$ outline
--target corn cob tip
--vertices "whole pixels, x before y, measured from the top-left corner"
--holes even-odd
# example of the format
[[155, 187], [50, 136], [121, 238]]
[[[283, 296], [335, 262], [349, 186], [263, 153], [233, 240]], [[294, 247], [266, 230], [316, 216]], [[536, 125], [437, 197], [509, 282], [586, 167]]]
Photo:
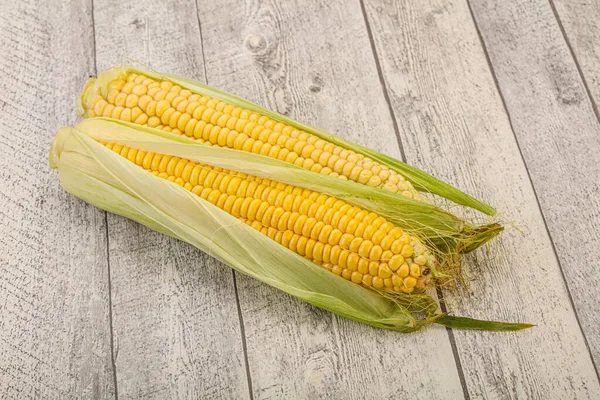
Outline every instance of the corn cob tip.
[[60, 157], [62, 152], [66, 137], [69, 135], [72, 128], [68, 127], [64, 127], [59, 130], [53, 139], [49, 155], [49, 162], [50, 168], [54, 169], [58, 168]]
[[465, 228], [462, 233], [464, 242], [461, 245], [459, 252], [465, 254], [475, 250], [485, 244], [492, 239], [500, 234], [505, 229], [500, 223], [491, 223], [486, 225]]
[[81, 95], [77, 99], [77, 107], [76, 107], [78, 115], [84, 118], [89, 117], [88, 112], [87, 114], [89, 100], [93, 97], [94, 88], [97, 79], [94, 77], [90, 77], [86, 82], [82, 90]]
[[107, 87], [110, 82], [117, 80], [126, 73], [126, 67], [115, 67], [99, 73], [97, 77], [90, 77], [85, 83], [81, 94], [77, 100], [77, 111], [80, 116], [86, 118], [94, 116], [90, 113], [94, 99], [100, 96], [107, 96]]

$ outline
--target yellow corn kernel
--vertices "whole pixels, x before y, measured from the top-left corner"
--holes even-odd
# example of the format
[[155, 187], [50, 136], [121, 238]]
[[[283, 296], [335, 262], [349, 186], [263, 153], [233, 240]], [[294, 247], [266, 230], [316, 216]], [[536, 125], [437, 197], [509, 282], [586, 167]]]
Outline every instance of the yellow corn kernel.
[[362, 280], [362, 284], [366, 286], [370, 286], [372, 285], [372, 281], [373, 277], [371, 275], [367, 274], [363, 274]]
[[342, 276], [344, 278], [348, 280], [350, 280], [353, 272], [348, 269], [343, 269]]
[[416, 278], [420, 277], [421, 273], [421, 266], [417, 264], [412, 264], [410, 267], [410, 275]]
[[380, 246], [376, 245], [377, 246], [373, 246], [373, 247], [369, 253], [369, 259], [376, 261], [380, 260], [383, 252], [383, 250]]
[[427, 261], [427, 258], [423, 255], [422, 254], [414, 258], [414, 262], [419, 265], [422, 266], [426, 265]]
[[[384, 282], [382, 278], [378, 276], [376, 276], [372, 278], [372, 284], [374, 288], [380, 289], [384, 287]], [[416, 282], [415, 283], [416, 285]]]
[[387, 262], [395, 255], [391, 252], [392, 251], [386, 250], [382, 253], [380, 261], [381, 260], [383, 262]]
[[416, 286], [417, 282], [416, 278], [409, 276], [404, 279], [404, 285], [408, 288], [413, 288]]
[[400, 253], [403, 257], [408, 258], [412, 256], [413, 254], [413, 248], [409, 244], [405, 244]]
[[369, 274], [373, 276], [377, 276], [379, 272], [379, 263], [372, 261], [369, 263], [368, 270], [369, 268]]
[[358, 263], [357, 269], [359, 270], [357, 271], [364, 275], [369, 273], [369, 261], [363, 258], [361, 258]]
[[397, 271], [405, 261], [404, 257], [402, 255], [396, 254], [389, 259], [388, 264], [391, 270], [393, 271]]
[[403, 277], [403, 278], [408, 276], [410, 272], [410, 268], [409, 268], [408, 264], [405, 263], [400, 266], [396, 273], [401, 277]]
[[353, 271], [351, 277], [351, 281], [355, 283], [360, 284], [362, 281], [363, 283], [363, 274], [357, 271]]
[[382, 278], [383, 279], [389, 278], [392, 274], [392, 272], [388, 265], [384, 263], [383, 263], [379, 265], [378, 276]]

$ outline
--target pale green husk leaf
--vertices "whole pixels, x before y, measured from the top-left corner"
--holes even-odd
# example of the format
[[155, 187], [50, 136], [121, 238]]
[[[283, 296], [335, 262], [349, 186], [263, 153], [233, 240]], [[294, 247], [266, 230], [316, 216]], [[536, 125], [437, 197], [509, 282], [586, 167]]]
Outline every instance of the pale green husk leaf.
[[61, 183], [66, 190], [88, 202], [106, 210], [135, 220], [153, 229], [191, 244], [243, 273], [284, 291], [305, 301], [353, 320], [384, 328], [407, 332], [418, 329], [425, 321], [418, 321], [403, 307], [373, 291], [368, 290], [338, 277], [280, 245], [206, 201], [175, 184], [148, 173], [74, 128], [63, 128], [55, 138], [50, 157], [51, 166], [58, 168]]
[[[389, 297], [349, 282], [333, 274], [280, 245], [206, 201], [175, 184], [151, 174], [100, 144], [95, 140], [109, 140], [149, 150], [156, 148], [161, 152], [204, 162], [210, 161], [229, 169], [232, 162], [219, 159], [224, 154], [235, 152], [234, 164], [242, 164], [237, 169], [267, 168], [269, 174], [279, 174], [277, 167], [269, 164], [273, 160], [255, 155], [240, 161], [240, 153], [227, 149], [218, 149], [196, 144], [192, 145], [182, 144], [164, 132], [155, 132], [100, 119], [83, 121], [77, 128], [62, 128], [55, 137], [50, 154], [50, 166], [58, 169], [61, 182], [66, 190], [88, 202], [106, 210], [132, 219], [160, 232], [187, 242], [220, 260], [237, 270], [310, 303], [350, 319], [383, 328], [406, 332], [414, 331], [428, 323], [448, 320], [443, 314], [434, 314], [436, 306], [427, 295]], [[505, 325], [469, 320], [462, 327], [506, 330]], [[461, 325], [461, 318], [453, 317], [452, 323]], [[419, 318], [415, 317], [414, 311], [420, 311]]]

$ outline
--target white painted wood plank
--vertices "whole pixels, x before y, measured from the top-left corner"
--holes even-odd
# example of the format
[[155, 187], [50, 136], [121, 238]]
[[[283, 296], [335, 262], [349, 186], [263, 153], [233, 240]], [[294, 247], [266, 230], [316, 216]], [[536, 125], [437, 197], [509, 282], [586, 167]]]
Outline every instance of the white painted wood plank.
[[76, 119], [74, 99], [93, 68], [93, 40], [90, 2], [51, 1], [52, 13], [35, 1], [2, 1], [0, 5], [0, 75], [0, 248], [0, 399], [20, 398], [68, 399], [81, 398], [106, 399], [115, 398], [111, 354], [105, 221], [103, 212], [69, 195], [61, 188], [57, 173], [48, 167], [48, 154], [52, 138], [60, 127], [71, 123]]
[[[119, 395], [130, 398], [245, 398], [249, 396], [233, 277], [230, 269], [188, 245], [151, 231], [129, 220], [112, 215], [109, 219], [109, 240], [113, 293], [113, 324], [117, 351], [116, 364]], [[156, 1], [151, 2], [98, 0], [95, 5], [96, 48], [99, 71], [132, 58], [156, 70], [176, 73], [204, 80], [202, 50], [194, 2]]]
[[596, 1], [582, 0], [553, 0], [556, 12], [567, 38], [569, 44], [580, 67], [590, 92], [593, 100], [597, 106], [600, 101], [600, 70], [599, 66], [600, 60], [600, 3]]
[[[298, 119], [398, 157], [400, 153], [393, 126], [378, 77], [359, 2], [335, 1], [249, 2], [231, 1], [199, 3], [208, 83]], [[237, 274], [247, 343], [254, 398], [461, 398], [463, 394], [446, 331], [440, 327], [432, 327], [412, 336], [379, 330], [348, 321], [298, 301], [274, 289]]]
[[[546, 93], [559, 95], [553, 105], [553, 118], [549, 120], [538, 114], [536, 119], [541, 122], [528, 141], [524, 137], [522, 146], [552, 235], [554, 239], [582, 324], [586, 332], [597, 370], [600, 369], [600, 279], [599, 261], [600, 257], [600, 129], [589, 107], [597, 107], [600, 101], [600, 2], [555, 1], [557, 12], [592, 99], [587, 96], [586, 89], [577, 77], [577, 67], [565, 54], [567, 50], [564, 45], [560, 48], [561, 58], [570, 61], [562, 64], [553, 61], [550, 78], [568, 73], [569, 79], [559, 87], [546, 85], [542, 82], [536, 82], [536, 87], [541, 87]], [[563, 162], [547, 170], [545, 160], [540, 158], [531, 145], [535, 139], [548, 143], [549, 156], [558, 156]], [[578, 194], [567, 205], [555, 191], [551, 190], [549, 176], [569, 182], [568, 191]], [[564, 71], [555, 69], [557, 65], [564, 67]], [[552, 123], [552, 127], [547, 127], [548, 122]], [[567, 257], [566, 252], [574, 254]]]
[[[409, 162], [459, 186], [498, 207], [508, 220], [514, 221], [526, 231], [524, 236], [513, 230], [504, 234], [493, 257], [488, 257], [483, 250], [468, 259], [471, 264], [470, 273], [479, 278], [471, 284], [474, 293], [456, 306], [457, 313], [474, 317], [524, 321], [536, 324], [535, 328], [517, 333], [500, 334], [460, 331], [454, 332], [469, 395], [476, 398], [595, 398], [600, 392], [600, 388], [584, 338], [580, 329], [556, 258], [506, 114], [491, 75], [467, 3], [433, 0], [416, 3], [405, 1], [380, 1], [365, 1], [377, 49]], [[499, 10], [510, 10], [509, 2], [473, 2], [483, 21], [503, 28], [487, 30], [493, 42], [506, 40], [504, 56], [496, 62], [524, 75], [549, 54], [538, 48], [543, 45], [555, 50], [561, 44], [523, 16], [523, 8], [515, 7], [507, 19]], [[509, 88], [510, 96], [524, 100], [531, 89], [524, 84]], [[536, 103], [549, 120], [553, 109], [543, 108], [548, 104], [538, 99]], [[536, 123], [524, 115], [522, 128], [536, 130]], [[537, 54], [524, 62], [514, 60], [513, 54]], [[547, 146], [539, 145], [536, 150], [542, 154]], [[554, 176], [547, 182], [562, 182]], [[546, 41], [535, 41], [536, 37], [547, 37]], [[532, 26], [539, 30], [534, 35]]]

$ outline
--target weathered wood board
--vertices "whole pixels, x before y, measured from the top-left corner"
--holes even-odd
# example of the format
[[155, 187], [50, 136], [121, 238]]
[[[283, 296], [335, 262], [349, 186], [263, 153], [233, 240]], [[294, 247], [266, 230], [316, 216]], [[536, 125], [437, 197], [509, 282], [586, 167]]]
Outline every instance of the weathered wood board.
[[[164, 236], [123, 218], [109, 215], [108, 225], [113, 306], [113, 328], [117, 353], [115, 359], [118, 389], [121, 396], [136, 398], [198, 398], [203, 397], [246, 398], [249, 394], [233, 276], [230, 268], [186, 244]], [[194, 3], [153, 1], [149, 2], [100, 0], [95, 2], [95, 14], [97, 66], [99, 71], [133, 60], [155, 69], [189, 76], [200, 80], [204, 79], [202, 47]]]
[[[93, 65], [93, 29], [90, 3], [55, 2], [52, 13], [34, 1], [10, 2], [2, 1], [0, 5], [0, 71], [2, 75], [0, 82], [0, 399], [37, 398], [53, 399], [76, 398], [113, 398], [115, 390], [111, 357], [111, 335], [109, 310], [105, 213], [69, 195], [61, 188], [56, 171], [50, 170], [48, 157], [51, 140], [59, 127], [75, 122], [74, 100]], [[65, 19], [71, 21], [71, 27], [64, 24]]]
[[[542, 122], [531, 136], [531, 141], [536, 139], [544, 141], [550, 152], [544, 158], [530, 146], [525, 155], [531, 158], [532, 177], [561, 261], [578, 313], [582, 326], [587, 334], [589, 346], [595, 361], [596, 369], [600, 369], [600, 280], [599, 262], [600, 258], [600, 132], [598, 108], [600, 97], [600, 3], [596, 2], [577, 1], [555, 1], [556, 15], [564, 31], [566, 43], [560, 48], [559, 60], [565, 60], [561, 65], [553, 59], [547, 78], [559, 80], [560, 84], [544, 86], [545, 94], [557, 96], [549, 112], [553, 117]], [[567, 181], [569, 185], [565, 189], [574, 194], [571, 201], [564, 205], [559, 194], [552, 192], [547, 176]], [[545, 169], [546, 157], [562, 160], [549, 170]], [[568, 74], [569, 80], [563, 80], [563, 76]], [[537, 174], [532, 170], [537, 163]], [[574, 58], [567, 56], [570, 50]], [[546, 126], [550, 120], [553, 126]]]
[[[359, 2], [332, 1], [262, 2], [227, 1], [198, 3], [208, 83], [295, 118], [397, 157], [400, 152], [393, 125], [378, 76]], [[336, 317], [241, 275], [238, 280], [240, 303], [243, 314], [254, 398], [439, 398], [461, 398], [462, 391], [446, 330], [437, 326], [414, 335], [404, 335], [378, 330]]]
[[[599, 29], [600, 7], [595, 2], [555, 0], [509, 1], [303, 0], [145, 1], [121, 0], [14, 2], [0, 0], [0, 152], [0, 398], [425, 398], [597, 398], [600, 394], [597, 366], [600, 360], [598, 251], [600, 136], [597, 107], [600, 100]], [[466, 258], [473, 292], [464, 299], [444, 293], [449, 308], [459, 315], [535, 323], [535, 328], [517, 333], [450, 331], [436, 325], [411, 335], [382, 331], [339, 318], [231, 270], [200, 251], [123, 218], [102, 212], [64, 192], [46, 160], [52, 137], [61, 126], [76, 123], [75, 101], [88, 75], [130, 61], [155, 70], [186, 75], [413, 164], [498, 207], [509, 228], [500, 240]]]
[[[385, 80], [404, 144], [407, 161], [461, 187], [496, 206], [508, 221], [515, 221], [524, 231], [523, 235], [514, 229], [505, 233], [488, 255], [482, 249], [469, 259], [472, 266], [467, 272], [478, 278], [472, 284], [473, 294], [454, 307], [459, 314], [482, 318], [525, 321], [538, 325], [533, 329], [510, 335], [500, 335], [463, 331], [454, 332], [468, 393], [473, 397], [542, 398], [550, 395], [589, 398], [600, 390], [587, 347], [569, 299], [569, 295], [512, 130], [488, 65], [467, 3], [432, 0], [418, 3], [364, 1]], [[503, 37], [506, 31], [500, 31], [495, 37]], [[475, 2], [482, 8], [484, 2]]]

